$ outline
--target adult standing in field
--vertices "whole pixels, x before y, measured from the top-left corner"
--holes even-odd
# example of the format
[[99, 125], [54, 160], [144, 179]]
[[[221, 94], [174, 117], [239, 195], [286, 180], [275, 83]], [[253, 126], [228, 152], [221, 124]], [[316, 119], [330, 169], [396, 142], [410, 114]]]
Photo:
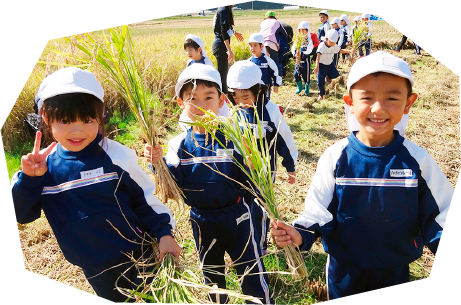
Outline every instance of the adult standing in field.
[[[277, 20], [273, 11], [269, 11], [265, 13], [265, 18], [260, 26], [260, 32], [264, 38], [264, 45], [266, 48], [266, 53], [276, 64], [280, 72], [282, 69], [279, 59], [279, 53], [280, 45], [277, 37], [284, 37], [285, 41], [286, 41], [288, 37], [287, 33], [281, 23]], [[284, 52], [281, 49], [280, 52]]]
[[289, 60], [292, 56], [291, 52], [290, 51], [292, 43], [293, 35], [293, 30], [291, 26], [284, 22], [279, 20], [287, 35], [286, 38], [281, 34], [276, 34], [276, 37], [279, 42], [280, 47], [278, 57], [280, 62], [281, 68], [280, 74], [282, 77], [286, 76], [286, 64], [287, 66]]
[[232, 9], [233, 5], [228, 5], [230, 6], [219, 7], [214, 17], [213, 24], [214, 22], [214, 29], [215, 39], [212, 46], [212, 50], [217, 62], [217, 68], [221, 77], [222, 83], [222, 90], [224, 94], [227, 94], [227, 77], [229, 66], [228, 62], [233, 61], [234, 57], [230, 44], [230, 39], [234, 34], [239, 41], [243, 41], [243, 35], [237, 32], [233, 29], [234, 21]]

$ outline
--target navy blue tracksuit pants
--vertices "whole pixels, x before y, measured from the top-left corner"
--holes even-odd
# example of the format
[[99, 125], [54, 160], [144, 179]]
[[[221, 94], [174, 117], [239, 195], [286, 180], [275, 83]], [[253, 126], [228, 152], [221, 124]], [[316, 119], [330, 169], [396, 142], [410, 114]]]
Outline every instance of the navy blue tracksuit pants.
[[370, 54], [371, 50], [372, 41], [369, 37], [368, 39], [364, 40], [361, 41], [358, 46], [359, 54], [359, 56], [363, 56], [364, 55], [363, 51], [363, 47], [365, 47], [365, 53], [367, 57]]
[[245, 197], [245, 201], [250, 205], [250, 208], [254, 230], [255, 239], [259, 246], [261, 250], [267, 250], [267, 234], [269, 230], [270, 220], [266, 212], [260, 205], [255, 202], [255, 196], [248, 191]]
[[[207, 284], [214, 283], [220, 288], [226, 288], [224, 255], [226, 251], [231, 258], [239, 278], [248, 270], [250, 270], [241, 283], [242, 293], [260, 298], [263, 304], [273, 303], [270, 297], [267, 274], [265, 274], [265, 269], [261, 258], [260, 260], [261, 250], [254, 237], [254, 233], [251, 214], [249, 208], [242, 199], [241, 202], [225, 208], [214, 210], [205, 210], [192, 207], [190, 213], [191, 223], [195, 241], [203, 267], [202, 271]], [[225, 303], [227, 296], [220, 294], [220, 304]], [[213, 302], [216, 302], [216, 296], [212, 294]]]
[[391, 269], [385, 269], [371, 270], [363, 269], [357, 266], [346, 263], [339, 262], [330, 255], [329, 254], [326, 268], [328, 295], [328, 299], [330, 300], [351, 295], [400, 284], [409, 282], [409, 266], [407, 265]]
[[299, 82], [303, 80], [305, 84], [309, 85], [310, 83], [310, 58], [305, 56], [305, 60], [301, 59], [300, 64], [296, 63], [295, 67], [294, 76], [295, 82]]
[[320, 97], [325, 95], [325, 77], [330, 77], [328, 78], [333, 79], [339, 76], [339, 73], [335, 66], [335, 62], [334, 61], [329, 65], [319, 64], [319, 68], [317, 76], [318, 80], [319, 93]]
[[[121, 259], [108, 264], [105, 266], [82, 267], [85, 276], [95, 292], [98, 296], [114, 302], [123, 302], [129, 298], [121, 293], [115, 288], [118, 287], [136, 290], [139, 285], [143, 284], [143, 279], [137, 276], [141, 273], [139, 272], [146, 273], [153, 272], [156, 266], [142, 267], [142, 270], [138, 270], [132, 261], [126, 256], [121, 253]], [[151, 258], [153, 254], [153, 249], [151, 245], [147, 244], [144, 247], [130, 253], [133, 257], [139, 261], [143, 261], [149, 259], [150, 263], [155, 261], [155, 259]], [[134, 302], [136, 299], [129, 299], [129, 302]], [[147, 279], [147, 281], [153, 279], [153, 277]], [[148, 281], [145, 285], [149, 285]]]

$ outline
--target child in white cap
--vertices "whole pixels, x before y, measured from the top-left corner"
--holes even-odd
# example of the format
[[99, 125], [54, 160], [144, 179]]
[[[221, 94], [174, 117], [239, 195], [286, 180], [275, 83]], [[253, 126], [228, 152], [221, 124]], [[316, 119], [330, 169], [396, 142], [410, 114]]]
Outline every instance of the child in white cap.
[[319, 32], [318, 37], [320, 42], [322, 42], [325, 40], [325, 36], [326, 34], [330, 29], [329, 18], [329, 14], [327, 10], [323, 10], [319, 12], [319, 18], [321, 23], [322, 23], [320, 27], [319, 28]]
[[[342, 44], [340, 44], [341, 48], [344, 49], [351, 43], [351, 34], [350, 21], [348, 20], [348, 16], [344, 14], [342, 14], [339, 18], [340, 20], [341, 28], [340, 28], [343, 32], [344, 38], [342, 42]], [[345, 61], [346, 54], [342, 54], [343, 62]]]
[[252, 55], [248, 60], [252, 62], [258, 66], [262, 72], [261, 79], [267, 87], [267, 97], [270, 99], [271, 88], [273, 87], [275, 93], [278, 93], [278, 88], [282, 82], [282, 78], [279, 74], [279, 70], [277, 64], [265, 53], [264, 39], [263, 35], [259, 33], [253, 33], [249, 38], [248, 43], [250, 51]]
[[[338, 45], [343, 49], [342, 47], [343, 43], [345, 40], [345, 36], [344, 31], [341, 30], [341, 20], [338, 18], [333, 18], [330, 22], [332, 29], [336, 30], [338, 34], [338, 39], [336, 43]], [[335, 66], [337, 67], [339, 60], [339, 53], [335, 53], [334, 58]]]
[[319, 159], [316, 172], [305, 200], [305, 209], [291, 226], [280, 222], [273, 222], [271, 231], [278, 245], [283, 247], [290, 243], [298, 244], [302, 250], [308, 250], [320, 235], [325, 249], [329, 254], [326, 265], [328, 294], [329, 300], [402, 283], [409, 282], [409, 264], [422, 255], [424, 245], [436, 253], [453, 193], [453, 187], [435, 162], [425, 150], [400, 136], [393, 128], [410, 109], [418, 96], [412, 92], [413, 80], [410, 67], [402, 60], [381, 50], [355, 62], [350, 71], [347, 83], [348, 94], [344, 94], [344, 99], [360, 124], [360, 130], [329, 147]]
[[[263, 304], [272, 304], [270, 293], [259, 246], [255, 239], [250, 209], [244, 199], [246, 191], [241, 185], [246, 183], [246, 176], [235, 162], [234, 158], [243, 165], [243, 158], [234, 147], [233, 143], [226, 140], [223, 134], [217, 131], [216, 135], [227, 147], [222, 147], [218, 141], [212, 141], [212, 136], [206, 133], [203, 127], [194, 126], [170, 141], [168, 151], [164, 160], [170, 172], [184, 193], [184, 202], [191, 207], [190, 216], [194, 238], [201, 263], [204, 267], [202, 271], [207, 284], [215, 284], [220, 288], [226, 288], [225, 265], [224, 255], [226, 251], [232, 259], [239, 278], [246, 274], [240, 284], [244, 294], [260, 298]], [[196, 117], [204, 115], [204, 110], [217, 114], [219, 108], [225, 101], [225, 96], [221, 91], [221, 79], [218, 71], [206, 65], [192, 64], [179, 75], [175, 89], [180, 107], [185, 110], [192, 121], [196, 121]], [[146, 146], [144, 152], [148, 160], [152, 157], [154, 162], [162, 158], [162, 149], [159, 144], [153, 147]], [[218, 298], [212, 293], [213, 302], [225, 303], [227, 296], [222, 294]]]
[[[213, 64], [209, 58], [204, 50], [204, 43], [201, 38], [197, 36], [192, 34], [188, 34], [185, 39], [184, 48], [189, 58], [187, 62], [187, 67], [195, 63], [201, 64], [205, 64], [215, 68]], [[179, 121], [179, 125], [183, 130], [187, 130], [191, 126], [187, 123], [192, 121], [190, 119], [184, 111], [180, 115]], [[226, 102], [219, 108], [218, 115], [227, 117], [229, 114], [229, 110]]]
[[296, 59], [295, 63], [294, 78], [297, 85], [297, 89], [294, 93], [299, 94], [303, 89], [303, 85], [302, 81], [304, 80], [304, 91], [307, 96], [309, 94], [310, 76], [310, 55], [314, 47], [309, 30], [310, 27], [308, 22], [304, 21], [301, 21], [298, 26], [297, 31], [303, 35], [304, 39], [301, 45], [300, 50], [297, 50], [295, 45], [293, 44], [291, 51], [293, 55]]
[[[239, 124], [247, 124], [256, 129], [255, 133], [258, 137], [257, 120], [255, 113], [256, 108], [261, 125], [262, 135], [266, 140], [268, 144], [274, 143], [272, 147], [269, 151], [271, 158], [271, 171], [274, 173], [273, 178], [275, 182], [275, 174], [277, 167], [277, 154], [283, 158], [282, 165], [286, 169], [288, 176], [288, 182], [292, 185], [295, 181], [298, 150], [291, 131], [277, 105], [264, 96], [265, 90], [260, 81], [261, 77], [261, 72], [256, 65], [251, 62], [245, 61], [237, 61], [230, 69], [227, 77], [229, 90], [229, 99], [235, 104], [243, 107], [242, 111], [247, 119]], [[268, 216], [255, 200], [255, 196], [248, 192], [246, 198], [246, 202], [250, 204], [257, 239], [264, 255], [267, 248], [267, 243], [266, 239], [269, 226]]]
[[203, 40], [198, 36], [192, 34], [188, 34], [185, 38], [184, 45], [184, 49], [189, 58], [187, 62], [187, 67], [194, 63], [198, 63], [210, 65], [210, 66], [215, 67], [211, 61], [207, 56], [205, 50], [205, 46]]
[[332, 29], [327, 32], [325, 37], [325, 41], [321, 42], [318, 48], [317, 53], [316, 66], [313, 72], [315, 74], [317, 74], [319, 91], [319, 99], [323, 99], [325, 92], [325, 79], [327, 78], [331, 80], [339, 76], [339, 73], [337, 69], [335, 64], [334, 59], [335, 54], [340, 53], [351, 53], [353, 50], [349, 50], [341, 49], [340, 45], [335, 44], [338, 39], [338, 32], [334, 29]]
[[[136, 289], [142, 282], [137, 269], [126, 255], [132, 253], [135, 259], [143, 260], [152, 255], [152, 248], [149, 244], [150, 236], [159, 240], [160, 261], [168, 251], [178, 258], [181, 249], [172, 236], [171, 230], [176, 226], [170, 211], [162, 202], [153, 195], [156, 187], [152, 180], [138, 164], [136, 152], [116, 142], [106, 138], [103, 120], [103, 101], [104, 91], [93, 73], [69, 66], [45, 77], [38, 90], [38, 111], [47, 127], [57, 142], [40, 151], [41, 131], [37, 132], [33, 152], [22, 157], [22, 170], [16, 173], [12, 180], [12, 191], [17, 221], [21, 223], [29, 223], [40, 217], [42, 208], [66, 259], [81, 268], [97, 295], [112, 301], [123, 302], [128, 298], [115, 288]], [[143, 239], [147, 245], [142, 248]]]
[[370, 20], [370, 14], [364, 13], [361, 16], [361, 22], [367, 26], [368, 26], [368, 31], [364, 39], [360, 42], [358, 47], [359, 53], [359, 57], [363, 57], [364, 56], [363, 47], [365, 47], [365, 56], [367, 56], [370, 54], [371, 50], [372, 41], [371, 36], [373, 32], [373, 26]]

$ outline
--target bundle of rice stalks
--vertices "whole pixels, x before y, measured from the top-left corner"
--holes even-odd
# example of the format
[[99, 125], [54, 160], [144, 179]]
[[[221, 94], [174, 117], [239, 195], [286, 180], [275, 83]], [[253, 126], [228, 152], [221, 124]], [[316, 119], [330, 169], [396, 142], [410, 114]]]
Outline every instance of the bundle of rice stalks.
[[[109, 29], [110, 37], [107, 37], [105, 31], [102, 31], [103, 38], [102, 42], [98, 41], [89, 34], [85, 34], [66, 39], [84, 53], [84, 57], [77, 57], [77, 55], [65, 54], [64, 55], [71, 57], [85, 64], [108, 83], [126, 100], [140, 127], [143, 139], [150, 145], [153, 146], [158, 142], [158, 131], [161, 127], [158, 122], [162, 121], [164, 105], [161, 100], [149, 91], [144, 80], [144, 76], [136, 59], [134, 48], [127, 25], [120, 28], [113, 28]], [[154, 163], [156, 172], [154, 176], [154, 180], [157, 186], [155, 195], [166, 204], [169, 198], [179, 203], [182, 201], [182, 192], [178, 187], [172, 178], [163, 160]]]
[[[142, 300], [149, 303], [154, 302], [164, 304], [212, 304], [209, 294], [225, 294], [239, 299], [246, 300], [257, 303], [261, 303], [260, 300], [254, 297], [240, 294], [237, 292], [225, 289], [221, 289], [203, 284], [201, 279], [178, 260], [173, 255], [168, 253], [160, 264], [157, 263], [153, 271], [149, 273], [140, 273], [140, 277], [143, 279], [143, 283], [135, 290], [131, 290], [123, 288], [117, 287], [120, 292], [130, 298], [134, 298], [137, 300]], [[136, 268], [141, 269], [152, 264], [148, 261], [136, 261]]]
[[[221, 143], [214, 133], [218, 131], [226, 137], [226, 140], [232, 141], [236, 150], [243, 156], [246, 164], [242, 164], [235, 158], [235, 162], [247, 176], [252, 185], [256, 186], [257, 190], [247, 185], [241, 185], [252, 193], [257, 199], [257, 203], [265, 209], [271, 219], [280, 219], [279, 214], [279, 210], [275, 199], [274, 186], [272, 175], [270, 157], [270, 149], [275, 149], [274, 141], [268, 144], [265, 137], [256, 135], [263, 135], [263, 132], [256, 108], [255, 110], [256, 124], [250, 124], [240, 107], [229, 104], [230, 112], [229, 118], [216, 116], [215, 114], [202, 109], [206, 116], [197, 118], [195, 122], [190, 125], [203, 127], [221, 146], [227, 150], [226, 143]], [[293, 278], [304, 278], [308, 272], [300, 252], [292, 243], [284, 248], [286, 256], [287, 262], [292, 272]]]
[[357, 49], [362, 45], [363, 45], [366, 40], [372, 38], [372, 36], [367, 36], [368, 33], [370, 29], [369, 28], [365, 23], [361, 23], [353, 30], [351, 40], [351, 44], [353, 52], [351, 53], [349, 66], [350, 65], [351, 66], [355, 61], [356, 60], [355, 56], [353, 56]]
[[[303, 43], [304, 42], [306, 38], [302, 33], [298, 32], [293, 36], [293, 45], [294, 47], [297, 51], [299, 53]], [[298, 58], [296, 58], [296, 62], [299, 63], [300, 59]]]

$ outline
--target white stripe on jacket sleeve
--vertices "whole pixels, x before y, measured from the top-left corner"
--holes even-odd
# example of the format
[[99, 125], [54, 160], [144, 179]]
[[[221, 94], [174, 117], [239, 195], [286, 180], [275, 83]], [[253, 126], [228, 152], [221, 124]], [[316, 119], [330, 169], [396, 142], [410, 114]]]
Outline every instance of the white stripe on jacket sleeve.
[[279, 86], [280, 86], [282, 82], [282, 78], [279, 74], [278, 68], [274, 60], [268, 56], [266, 54], [265, 57], [267, 61], [269, 66], [273, 71], [275, 79], [276, 84]]
[[294, 161], [294, 166], [298, 165], [297, 160], [298, 152], [296, 144], [292, 133], [286, 121], [281, 113], [279, 108], [276, 104], [269, 100], [269, 101], [266, 105], [271, 121], [275, 124], [275, 126], [278, 130], [278, 136], [282, 137], [290, 152], [290, 154]]
[[347, 138], [342, 140], [329, 147], [319, 159], [317, 169], [305, 199], [305, 206], [304, 210], [293, 223], [293, 225], [297, 224], [307, 228], [317, 223], [322, 226], [333, 220], [333, 215], [328, 210], [329, 204], [330, 204], [334, 194], [336, 181], [335, 180], [334, 172], [337, 161], [345, 147], [349, 142]]
[[115, 141], [106, 138], [106, 144], [102, 146], [111, 159], [114, 165], [117, 165], [125, 171], [129, 173], [130, 177], [142, 188], [146, 202], [150, 205], [157, 214], [168, 213], [170, 217], [169, 225], [175, 230], [175, 221], [169, 208], [162, 203], [154, 194], [156, 188], [155, 184], [145, 171], [139, 166], [137, 156], [135, 151]]
[[425, 181], [433, 196], [438, 206], [440, 213], [435, 219], [438, 224], [443, 228], [446, 220], [448, 210], [453, 196], [454, 190], [451, 184], [435, 161], [426, 150], [411, 142], [412, 141], [405, 140], [403, 144], [408, 150], [412, 156], [418, 163], [420, 167], [422, 177]]

